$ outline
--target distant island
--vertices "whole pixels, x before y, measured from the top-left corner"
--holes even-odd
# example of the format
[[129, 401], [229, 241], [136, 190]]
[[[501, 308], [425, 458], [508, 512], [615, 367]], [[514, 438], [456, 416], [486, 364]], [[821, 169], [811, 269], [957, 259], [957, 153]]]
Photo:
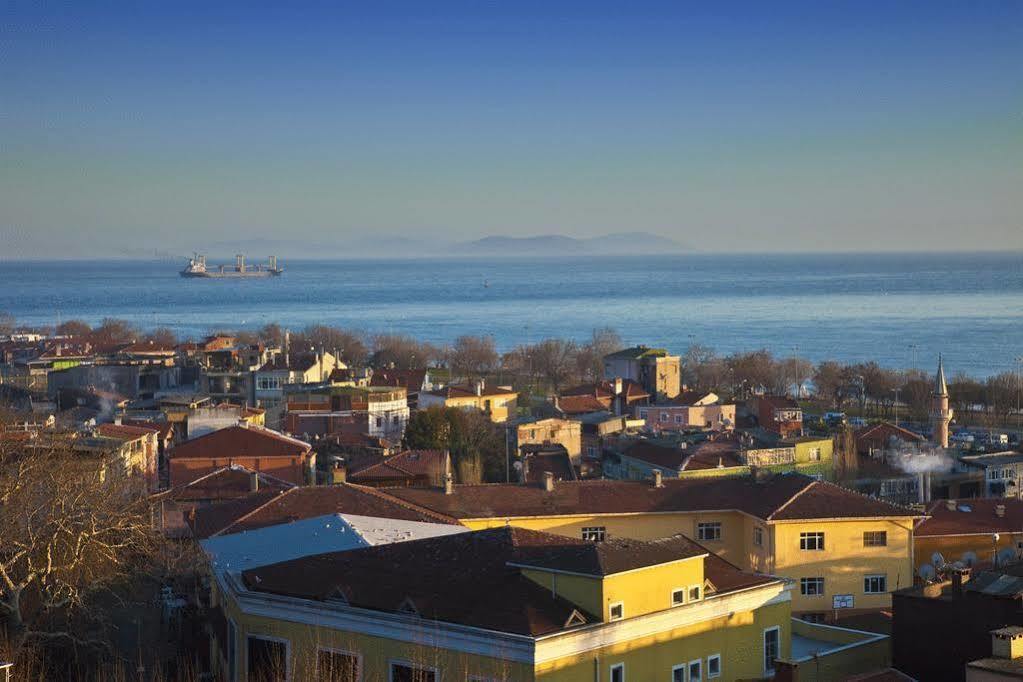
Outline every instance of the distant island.
[[[250, 253], [263, 253], [295, 258], [346, 258], [495, 257], [547, 257], [581, 255], [603, 256], [683, 253], [689, 250], [685, 245], [666, 237], [648, 232], [629, 232], [582, 238], [556, 234], [548, 234], [524, 237], [497, 235], [466, 241], [457, 241], [410, 236], [379, 235], [332, 242], [304, 243], [300, 240], [254, 239], [246, 241], [245, 250]], [[239, 246], [235, 243], [217, 242], [205, 248], [212, 254], [234, 254]]]

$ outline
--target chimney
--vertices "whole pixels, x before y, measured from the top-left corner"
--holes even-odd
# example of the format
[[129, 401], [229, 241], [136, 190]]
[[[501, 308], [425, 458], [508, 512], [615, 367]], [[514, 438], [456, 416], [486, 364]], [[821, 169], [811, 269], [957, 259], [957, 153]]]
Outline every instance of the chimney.
[[249, 492], [257, 492], [259, 488], [259, 475], [257, 471], [252, 471], [249, 475]]
[[446, 452], [445, 457], [444, 489], [444, 495], [449, 495], [453, 494], [453, 479], [451, 471], [451, 463], [450, 454]]
[[1023, 627], [1015, 626], [1010, 626], [991, 631], [992, 639], [992, 657], [1009, 660], [1015, 660], [1023, 657]]
[[964, 583], [968, 582], [970, 578], [971, 572], [969, 568], [964, 568], [960, 569], [953, 569], [951, 573], [952, 592], [955, 597], [962, 597]]
[[1004, 504], [999, 504], [995, 506], [995, 515], [1000, 518], [1002, 518], [1005, 516], [1006, 508]]
[[[117, 414], [116, 416], [115, 414], [113, 421], [114, 425], [122, 425], [122, 416], [121, 414]], [[1003, 513], [1004, 511], [1004, 506], [1003, 508]]]
[[923, 504], [927, 503], [927, 478], [926, 473], [919, 473], [917, 477], [918, 479], [918, 503]]
[[660, 469], [653, 469], [653, 484], [655, 488], [664, 488], [662, 477], [662, 473]]
[[482, 396], [483, 392], [485, 388], [485, 381], [481, 378], [476, 381], [474, 385], [475, 393], [477, 397]]
[[335, 462], [332, 471], [332, 483], [335, 485], [343, 484], [347, 482], [347, 468], [342, 462]]
[[546, 492], [550, 492], [554, 490], [554, 474], [550, 472], [543, 472], [543, 477], [542, 482], [543, 488]]
[[615, 396], [621, 395], [623, 391], [623, 381], [621, 377], [616, 377], [614, 380], [614, 392]]
[[957, 511], [957, 501], [954, 499], [946, 500], [946, 507], [948, 511]]

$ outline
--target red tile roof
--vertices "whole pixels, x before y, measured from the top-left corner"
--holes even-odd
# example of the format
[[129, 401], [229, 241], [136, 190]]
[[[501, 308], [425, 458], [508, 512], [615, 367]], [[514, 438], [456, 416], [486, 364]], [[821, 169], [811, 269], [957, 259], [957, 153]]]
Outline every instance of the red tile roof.
[[591, 413], [605, 411], [610, 408], [610, 400], [606, 399], [602, 400], [591, 395], [580, 395], [578, 396], [563, 396], [558, 399], [558, 407], [565, 415], [574, 415]]
[[279, 492], [296, 487], [294, 484], [264, 473], [258, 473], [243, 466], [234, 465], [218, 469], [191, 482], [160, 493], [157, 497], [165, 497], [178, 501], [223, 501], [235, 499], [251, 494], [251, 476], [255, 473], [258, 477], [258, 487], [260, 491]]
[[354, 472], [350, 472], [350, 478], [353, 483], [385, 479], [402, 478], [429, 477], [442, 475], [445, 467], [446, 452], [439, 450], [407, 450], [400, 453], [367, 465]]
[[427, 370], [411, 370], [389, 369], [381, 369], [373, 372], [370, 384], [372, 386], [382, 386], [405, 387], [408, 394], [414, 394], [421, 391], [427, 375]]
[[[937, 501], [928, 506], [926, 513], [931, 517], [918, 522], [914, 533], [916, 537], [929, 537], [951, 535], [967, 535], [971, 534], [988, 535], [992, 533], [1018, 533], [1023, 531], [1023, 501], [1009, 498], [979, 498], [956, 501], [956, 510], [948, 510], [948, 500]], [[1004, 516], [999, 517], [996, 513], [997, 506], [1004, 506]]]
[[456, 524], [454, 519], [390, 496], [379, 493], [376, 489], [348, 484], [331, 486], [297, 487], [279, 493], [274, 491], [259, 491], [232, 502], [210, 506], [197, 510], [193, 524], [193, 532], [199, 539], [215, 535], [233, 533], [332, 514], [343, 513], [422, 522]]
[[480, 396], [477, 395], [473, 386], [450, 384], [442, 388], [427, 392], [431, 395], [447, 399], [473, 397], [483, 397], [507, 395], [516, 395], [515, 391], [511, 389], [496, 387], [484, 386], [481, 390]]
[[253, 426], [234, 426], [215, 431], [178, 445], [168, 451], [168, 456], [172, 459], [200, 459], [234, 457], [299, 457], [309, 452], [311, 448], [309, 444], [269, 429]]
[[602, 542], [571, 541], [547, 547], [517, 562], [519, 566], [563, 571], [599, 577], [695, 557], [708, 556], [710, 552], [681, 534], [653, 541], [645, 541], [626, 538], [612, 538]]
[[173, 423], [166, 421], [153, 421], [141, 419], [125, 418], [121, 420], [123, 425], [143, 427], [154, 429], [158, 431], [158, 436], [161, 440], [165, 440], [170, 437], [174, 427]]
[[386, 494], [457, 519], [562, 515], [737, 510], [765, 520], [785, 520], [839, 518], [915, 517], [921, 516], [910, 510], [873, 499], [830, 483], [820, 482], [802, 474], [786, 473], [758, 482], [751, 476], [704, 479], [665, 479], [660, 489], [645, 481], [621, 481], [599, 480], [558, 482], [550, 493], [538, 486], [500, 484], [456, 485], [450, 496], [435, 488], [386, 488]]
[[159, 433], [159, 429], [153, 427], [149, 427], [132, 425], [104, 423], [97, 426], [96, 431], [101, 435], [106, 437], [129, 441], [135, 440]]
[[[586, 384], [569, 388], [560, 392], [562, 397], [568, 396], [587, 395], [599, 398], [611, 399], [615, 397], [614, 382], [609, 380], [604, 380], [594, 384]], [[642, 385], [632, 380], [624, 379], [622, 383], [622, 394], [629, 400], [633, 400], [650, 397], [650, 395]]]
[[681, 469], [686, 455], [684, 451], [677, 447], [666, 446], [646, 441], [638, 441], [627, 447], [624, 451], [625, 455], [658, 467], [675, 470]]

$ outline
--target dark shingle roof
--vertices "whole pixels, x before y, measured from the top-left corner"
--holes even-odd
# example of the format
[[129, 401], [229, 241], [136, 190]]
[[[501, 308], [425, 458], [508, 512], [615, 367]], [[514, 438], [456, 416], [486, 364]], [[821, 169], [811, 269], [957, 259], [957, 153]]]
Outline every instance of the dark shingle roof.
[[300, 457], [312, 449], [309, 444], [268, 429], [254, 426], [234, 426], [215, 431], [185, 442], [170, 449], [168, 455], [170, 459], [233, 457]]
[[516, 565], [596, 576], [603, 576], [710, 554], [707, 550], [681, 535], [653, 541], [643, 541], [624, 538], [615, 538], [602, 542], [574, 542], [550, 547], [528, 558], [518, 561]]
[[455, 524], [454, 520], [437, 513], [377, 492], [375, 489], [352, 485], [297, 487], [280, 492], [256, 492], [233, 502], [214, 505], [197, 510], [192, 525], [194, 535], [199, 538], [233, 533], [332, 514], [342, 513], [421, 522]]
[[660, 489], [645, 481], [617, 481], [603, 480], [558, 482], [550, 493], [538, 486], [495, 484], [455, 486], [450, 496], [438, 489], [386, 489], [387, 494], [455, 518], [519, 517], [526, 516], [738, 510], [765, 520], [794, 520], [807, 518], [915, 517], [919, 514], [801, 474], [787, 473], [760, 482], [749, 476], [706, 479], [665, 479]]

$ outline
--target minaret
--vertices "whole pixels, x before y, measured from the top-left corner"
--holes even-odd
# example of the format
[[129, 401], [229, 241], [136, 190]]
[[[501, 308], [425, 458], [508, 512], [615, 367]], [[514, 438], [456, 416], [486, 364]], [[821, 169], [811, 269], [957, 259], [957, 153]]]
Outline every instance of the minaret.
[[942, 359], [939, 353], [939, 359], [932, 400], [931, 420], [933, 428], [933, 434], [932, 439], [935, 444], [943, 448], [947, 448], [949, 441], [949, 427], [953, 414], [949, 406], [949, 399], [947, 385], [944, 372]]

